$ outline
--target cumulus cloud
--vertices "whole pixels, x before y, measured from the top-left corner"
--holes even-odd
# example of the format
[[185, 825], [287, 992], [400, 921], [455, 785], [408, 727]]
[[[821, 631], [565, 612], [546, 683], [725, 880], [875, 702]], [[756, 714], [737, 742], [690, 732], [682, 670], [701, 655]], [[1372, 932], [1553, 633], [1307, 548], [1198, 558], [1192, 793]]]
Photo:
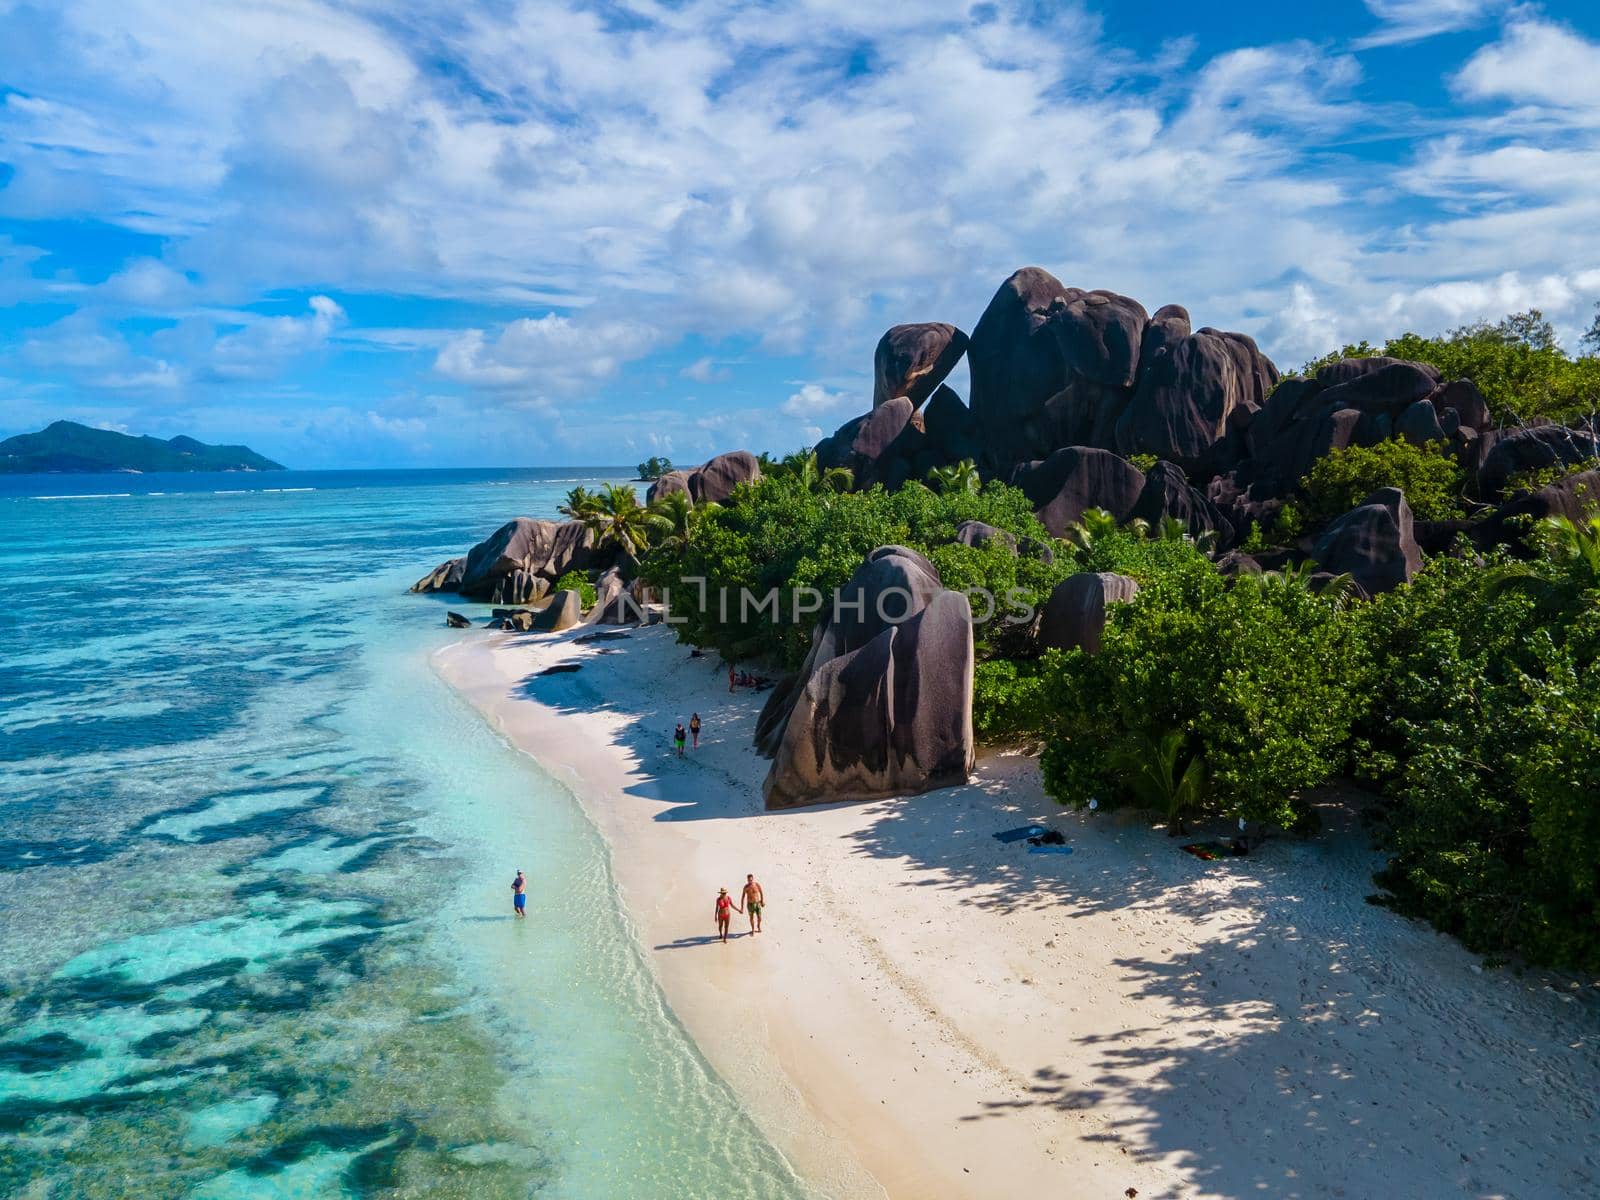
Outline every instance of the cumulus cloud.
[[[1367, 0], [1378, 27], [1356, 49], [1488, 26], [1448, 86], [1464, 107], [1426, 122], [1363, 75], [1362, 56], [1307, 42], [1232, 46], [1201, 58], [1181, 35], [1151, 59], [1110, 43], [1094, 15], [1076, 5], [933, 3], [912, 7], [814, 0], [755, 11], [731, 0], [632, 5], [623, 21], [576, 2], [509, 0], [381, 16], [365, 5], [80, 0], [0, 13], [10, 89], [0, 101], [0, 158], [12, 166], [0, 216], [94, 219], [161, 239], [84, 295], [84, 323], [26, 337], [28, 361], [106, 388], [167, 364], [178, 386], [267, 380], [334, 347], [412, 357], [423, 372], [485, 405], [562, 402], [569, 430], [606, 428], [574, 411], [650, 371], [671, 381], [738, 383], [764, 357], [841, 391], [810, 384], [715, 435], [745, 432], [786, 444], [859, 408], [845, 382], [866, 377], [876, 336], [898, 320], [945, 319], [970, 328], [1002, 277], [1034, 261], [1071, 283], [1188, 305], [1200, 322], [1247, 329], [1286, 360], [1310, 356], [1342, 336], [1382, 336], [1378, 321], [1471, 319], [1462, 306], [1529, 294], [1550, 298], [1567, 324], [1589, 309], [1576, 281], [1600, 261], [1596, 127], [1600, 47], [1568, 27], [1492, 0]], [[269, 297], [377, 294], [450, 308], [453, 328], [360, 328], [335, 311], [229, 319]], [[662, 368], [645, 360], [691, 336], [704, 346], [738, 338], [741, 359]], [[106, 313], [168, 313], [172, 328], [129, 349]], [[1352, 143], [1394, 138], [1401, 154], [1357, 158]], [[0, 265], [7, 295], [43, 272]]]
[[848, 409], [852, 411], [869, 406], [846, 392], [831, 392], [817, 383], [805, 383], [780, 404], [780, 411], [788, 416], [805, 421], [809, 425], [814, 425], [819, 418], [832, 415], [844, 415]]
[[510, 322], [493, 335], [476, 328], [459, 333], [446, 342], [435, 359], [435, 371], [451, 380], [488, 388], [531, 388], [542, 394], [572, 394], [616, 374], [623, 364], [642, 357], [655, 347], [656, 333], [644, 325], [624, 320], [597, 320], [575, 319], [552, 313], [539, 318], [523, 318]]

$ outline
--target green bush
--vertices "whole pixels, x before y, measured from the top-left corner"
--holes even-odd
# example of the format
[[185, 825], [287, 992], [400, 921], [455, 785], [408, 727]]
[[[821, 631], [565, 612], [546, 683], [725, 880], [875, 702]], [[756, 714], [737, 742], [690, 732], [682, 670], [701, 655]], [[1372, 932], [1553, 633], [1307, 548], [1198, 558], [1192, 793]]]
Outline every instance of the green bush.
[[[1198, 554], [1193, 560], [1152, 578], [1131, 603], [1115, 606], [1096, 656], [1077, 651], [1049, 657], [1046, 669], [1047, 702], [1052, 722], [1042, 764], [1046, 787], [1059, 801], [1081, 807], [1094, 798], [1102, 807], [1148, 806], [1152, 790], [1188, 800], [1189, 814], [1220, 813], [1288, 827], [1304, 826], [1310, 816], [1301, 794], [1340, 770], [1350, 727], [1360, 709], [1367, 660], [1336, 602], [1310, 592], [1299, 578], [1241, 578], [1230, 585]], [[1164, 773], [1171, 773], [1161, 788], [1147, 786]]]
[[1049, 727], [1044, 664], [1039, 661], [994, 659], [976, 663], [974, 680], [973, 715], [975, 733], [980, 741], [993, 742], [1017, 741], [1041, 735]]
[[1531, 564], [1492, 559], [1487, 569], [1465, 558], [1432, 558], [1411, 585], [1387, 594], [1356, 613], [1374, 657], [1372, 708], [1357, 729], [1356, 766], [1381, 786], [1392, 803], [1379, 837], [1393, 857], [1378, 878], [1392, 907], [1421, 916], [1486, 955], [1521, 955], [1537, 964], [1600, 971], [1600, 606], [1600, 530], [1557, 541], [1535, 539], [1542, 555]]
[[[1470, 378], [1484, 395], [1496, 420], [1528, 419], [1541, 416], [1563, 421], [1590, 414], [1600, 407], [1600, 359], [1592, 355], [1573, 357], [1560, 348], [1553, 328], [1537, 309], [1510, 315], [1496, 323], [1478, 322], [1429, 338], [1410, 332], [1391, 339], [1380, 349], [1365, 342], [1347, 346], [1306, 364], [1298, 374], [1314, 374], [1320, 367], [1344, 358], [1383, 355], [1429, 363], [1439, 369], [1446, 380]], [[1584, 343], [1600, 351], [1600, 340], [1590, 342]]]
[[[650, 585], [670, 590], [670, 606], [681, 640], [715, 648], [732, 659], [759, 658], [794, 667], [804, 658], [818, 613], [796, 610], [796, 592], [809, 587], [827, 598], [850, 577], [874, 547], [900, 543], [924, 553], [936, 564], [948, 587], [985, 588], [1001, 601], [997, 618], [976, 627], [980, 654], [991, 653], [1017, 629], [1003, 620], [1007, 594], [1016, 588], [1016, 603], [1037, 605], [1072, 568], [1070, 555], [1061, 546], [1054, 564], [1046, 563], [1036, 547], [1052, 541], [1021, 492], [993, 481], [977, 492], [954, 490], [940, 494], [915, 483], [891, 493], [880, 487], [852, 493], [810, 490], [801, 479], [784, 476], [741, 486], [721, 509], [706, 516], [689, 546], [649, 552], [641, 572]], [[998, 545], [977, 548], [954, 544], [955, 529], [966, 520], [979, 520], [1011, 533], [1024, 545], [1017, 557]], [[778, 595], [778, 613], [756, 606], [771, 591]], [[743, 589], [755, 598], [747, 605], [740, 603]]]
[[1441, 442], [1418, 447], [1402, 439], [1392, 439], [1370, 447], [1353, 446], [1335, 450], [1318, 460], [1300, 483], [1306, 498], [1307, 514], [1314, 524], [1323, 524], [1351, 510], [1376, 489], [1393, 486], [1402, 490], [1416, 518], [1423, 520], [1442, 520], [1461, 515], [1458, 498], [1464, 479], [1460, 467]]
[[555, 583], [553, 591], [574, 590], [579, 591], [583, 608], [587, 610], [597, 603], [598, 591], [585, 572], [573, 569], [562, 575]]

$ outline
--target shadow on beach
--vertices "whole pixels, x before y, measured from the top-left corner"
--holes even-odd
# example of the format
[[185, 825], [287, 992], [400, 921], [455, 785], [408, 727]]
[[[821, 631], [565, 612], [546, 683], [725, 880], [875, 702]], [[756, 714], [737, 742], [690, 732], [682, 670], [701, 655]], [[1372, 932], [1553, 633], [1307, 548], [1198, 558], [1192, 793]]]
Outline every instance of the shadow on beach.
[[[1067, 1009], [1023, 1092], [996, 1098], [965, 1119], [987, 1122], [1044, 1110], [1070, 1114], [1111, 1106], [1129, 1115], [1103, 1135], [1109, 1152], [1174, 1164], [1204, 1194], [1224, 1196], [1595, 1195], [1600, 1165], [1592, 1134], [1600, 1114], [1600, 997], [1535, 972], [1483, 971], [1459, 944], [1367, 901], [1378, 859], [1359, 820], [1360, 794], [1329, 789], [1319, 805], [1325, 827], [1317, 837], [1269, 839], [1247, 857], [1203, 861], [1182, 852], [1181, 843], [1229, 832], [1202, 824], [1180, 840], [1130, 814], [1079, 815], [1044, 797], [1021, 755], [987, 756], [972, 785], [861, 805], [867, 820], [840, 833], [840, 852], [903, 864], [900, 886], [950, 891], [959, 903], [1003, 918], [1038, 909], [1067, 923], [1102, 916], [1137, 919], [1147, 952], [1110, 958], [1105, 983], [1126, 999], [1134, 1023], [1113, 1033], [1074, 1034]], [[624, 793], [671, 805], [654, 819], [668, 821], [814, 814], [836, 806], [764, 812], [750, 738], [764, 695], [716, 686], [727, 665], [656, 646], [650, 687], [612, 698], [599, 691], [600, 673], [529, 674], [513, 692], [567, 714], [610, 710], [629, 717], [613, 738], [633, 779]], [[1000, 843], [995, 832], [1040, 823], [1063, 832], [1074, 853], [1033, 856], [1024, 842]], [[671, 729], [696, 704], [705, 724], [707, 757], [673, 755]], [[657, 950], [695, 948], [721, 940], [706, 934], [664, 943]]]

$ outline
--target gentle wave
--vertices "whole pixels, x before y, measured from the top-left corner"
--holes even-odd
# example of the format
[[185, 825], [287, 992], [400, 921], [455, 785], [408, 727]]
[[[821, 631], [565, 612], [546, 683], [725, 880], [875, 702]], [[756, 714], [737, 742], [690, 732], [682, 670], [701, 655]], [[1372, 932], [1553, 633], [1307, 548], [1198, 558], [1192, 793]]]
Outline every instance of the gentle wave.
[[132, 493], [117, 493], [115, 494], [78, 494], [25, 497], [36, 500], [65, 500], [88, 499], [123, 498], [131, 497]]

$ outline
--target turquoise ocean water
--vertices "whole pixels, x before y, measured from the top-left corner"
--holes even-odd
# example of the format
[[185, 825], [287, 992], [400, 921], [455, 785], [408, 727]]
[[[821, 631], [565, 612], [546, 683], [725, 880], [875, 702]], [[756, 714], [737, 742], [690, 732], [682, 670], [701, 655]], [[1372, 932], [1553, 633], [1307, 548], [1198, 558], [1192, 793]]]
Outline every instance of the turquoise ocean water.
[[[442, 628], [446, 601], [404, 594], [409, 583], [514, 515], [551, 515], [567, 488], [624, 472], [572, 470], [302, 473], [249, 476], [0, 477], [0, 1195], [11, 1197], [791, 1197], [805, 1192], [673, 1022], [617, 906], [604, 846], [565, 789], [508, 747], [429, 670], [428, 651], [460, 636]], [[508, 884], [518, 867], [531, 876], [529, 919], [511, 920]]]

